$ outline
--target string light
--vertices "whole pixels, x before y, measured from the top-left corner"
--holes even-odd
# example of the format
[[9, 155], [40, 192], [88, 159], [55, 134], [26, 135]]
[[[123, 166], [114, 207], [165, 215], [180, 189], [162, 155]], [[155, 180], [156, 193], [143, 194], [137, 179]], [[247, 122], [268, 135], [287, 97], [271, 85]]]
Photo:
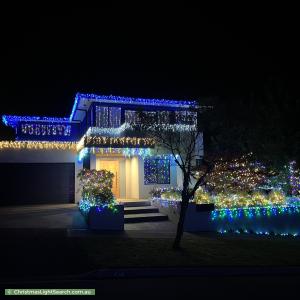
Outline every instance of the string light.
[[213, 171], [207, 176], [206, 180], [208, 188], [213, 190], [218, 193], [224, 193], [230, 192], [232, 193], [242, 191], [252, 191], [265, 183], [267, 179], [267, 172], [265, 166], [257, 162], [251, 162], [250, 160], [252, 153], [245, 155], [240, 158], [229, 161], [221, 161], [215, 164]]
[[154, 157], [152, 158], [145, 158], [144, 161], [144, 183], [145, 185], [156, 184], [170, 184], [170, 160], [168, 159], [163, 159]]
[[227, 230], [221, 229], [217, 231], [217, 232], [221, 234], [232, 233], [239, 234], [243, 233], [248, 234], [253, 234], [270, 236], [271, 235], [278, 236], [282, 236], [282, 237], [286, 236], [291, 237], [298, 237], [300, 233], [296, 232], [291, 233], [285, 232], [281, 232], [281, 233], [269, 231], [255, 231], [251, 230], [249, 231], [245, 229], [241, 229], [235, 230], [231, 229]]
[[113, 212], [117, 212], [118, 210], [116, 207], [116, 202], [112, 192], [112, 187], [114, 174], [109, 171], [105, 170], [93, 170], [81, 169], [77, 175], [81, 189], [82, 198], [79, 204], [79, 208], [86, 217], [92, 206], [93, 207], [96, 207], [96, 211], [99, 212], [103, 211], [105, 209], [109, 209]]
[[297, 162], [293, 161], [291, 162], [290, 162], [288, 167], [289, 173], [289, 183], [291, 187], [291, 194], [294, 195], [300, 195], [300, 171], [295, 169], [296, 163]]
[[119, 136], [126, 130], [130, 129], [132, 127], [127, 123], [125, 123], [120, 126], [121, 127], [113, 128], [107, 128], [93, 127], [89, 127], [89, 128], [86, 133], [86, 136], [93, 136], [102, 135], [115, 137]]
[[76, 151], [76, 143], [74, 142], [68, 142], [40, 141], [0, 141], [0, 150], [11, 149], [20, 149], [41, 150], [69, 150]]
[[232, 208], [221, 209], [217, 209], [211, 212], [211, 220], [213, 221], [217, 219], [226, 219], [230, 220], [239, 218], [243, 217], [250, 218], [264, 216], [278, 215], [287, 214], [299, 214], [300, 212], [300, 208], [299, 206], [287, 205], [282, 205], [280, 206], [269, 206], [259, 207], [261, 206], [254, 207]]
[[89, 212], [92, 207], [96, 207], [96, 211], [99, 213], [101, 213], [105, 208], [110, 209], [113, 213], [117, 213], [119, 211], [116, 205], [116, 203], [97, 204], [96, 204], [88, 200], [81, 199], [83, 200], [80, 200], [78, 205], [79, 209], [84, 216], [87, 217]]
[[188, 107], [197, 105], [197, 101], [185, 100], [181, 100], [159, 99], [149, 99], [141, 98], [125, 97], [117, 96], [109, 95], [111, 96], [103, 95], [87, 94], [77, 93], [75, 97], [74, 103], [70, 117], [70, 120], [72, 120], [80, 100], [86, 100], [95, 102], [106, 103], [126, 104], [139, 105], [153, 106], [174, 107]]
[[[113, 128], [90, 127], [89, 128], [86, 133], [85, 136], [104, 136], [117, 137], [121, 136], [124, 132], [129, 131], [134, 131], [133, 127], [128, 123], [126, 122], [119, 127]], [[152, 130], [167, 131], [179, 132], [192, 131], [196, 130], [196, 125], [176, 124], [156, 124], [146, 129]]]
[[22, 122], [23, 121], [27, 122], [34, 121], [50, 122], [54, 122], [69, 123], [70, 122], [69, 118], [48, 117], [32, 116], [25, 116], [7, 115], [3, 115], [2, 118], [2, 120], [5, 125], [15, 127], [18, 122]]
[[89, 148], [85, 148], [81, 149], [78, 155], [78, 162], [81, 163], [85, 157], [89, 154]]
[[90, 153], [95, 154], [105, 155], [114, 154], [119, 154], [125, 156], [125, 157], [140, 156], [144, 158], [153, 155], [152, 150], [153, 149], [147, 148], [110, 148], [112, 147], [104, 148], [93, 147], [89, 148], [83, 148], [79, 153], [78, 157], [78, 161], [82, 163], [83, 158]]
[[89, 136], [85, 137], [85, 143], [84, 141], [85, 146], [91, 147], [96, 146], [113, 146], [130, 147], [154, 147], [155, 143], [154, 139], [150, 138], [128, 137], [117, 137], [97, 136]]
[[25, 135], [27, 134], [30, 135], [41, 136], [39, 135], [46, 136], [70, 136], [71, 134], [71, 125], [55, 124], [48, 124], [28, 123], [24, 123], [22, 124], [21, 125], [21, 133]]
[[179, 213], [180, 207], [181, 198], [180, 200], [172, 200], [159, 198], [153, 197], [151, 200], [152, 203], [155, 204], [156, 204], [162, 207], [167, 208], [169, 207], [177, 209]]

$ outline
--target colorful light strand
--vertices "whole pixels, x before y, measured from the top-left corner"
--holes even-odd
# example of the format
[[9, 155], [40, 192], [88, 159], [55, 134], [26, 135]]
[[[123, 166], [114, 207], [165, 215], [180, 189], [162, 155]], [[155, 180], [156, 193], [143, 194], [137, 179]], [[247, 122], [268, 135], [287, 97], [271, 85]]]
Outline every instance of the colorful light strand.
[[291, 194], [294, 195], [300, 195], [300, 171], [296, 169], [296, 163], [297, 162], [293, 161], [291, 162], [290, 162], [288, 167], [289, 173], [289, 182], [291, 189]]
[[229, 229], [230, 230], [222, 229], [221, 229], [217, 231], [220, 234], [226, 234], [230, 233], [241, 234], [252, 234], [268, 236], [272, 236], [291, 237], [299, 237], [299, 233], [297, 232], [290, 233], [288, 232], [281, 232], [281, 233], [269, 231], [260, 231], [254, 230], [256, 231], [244, 229], [235, 230]]
[[253, 207], [233, 208], [217, 209], [211, 212], [211, 220], [213, 221], [217, 219], [226, 219], [230, 220], [238, 218], [245, 216], [246, 218], [250, 218], [262, 216], [267, 216], [284, 214], [288, 213], [289, 214], [299, 214], [300, 212], [300, 208], [299, 206], [287, 205], [282, 205], [280, 206], [269, 206], [259, 207], [261, 206]]

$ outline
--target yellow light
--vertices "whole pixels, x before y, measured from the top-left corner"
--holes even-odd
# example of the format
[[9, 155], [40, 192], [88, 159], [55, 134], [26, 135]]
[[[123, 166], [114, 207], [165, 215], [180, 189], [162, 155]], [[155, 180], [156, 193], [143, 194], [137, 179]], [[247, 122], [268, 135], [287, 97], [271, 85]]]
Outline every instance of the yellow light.
[[76, 151], [76, 142], [64, 142], [44, 141], [0, 141], [0, 150], [11, 149], [20, 149], [41, 150], [69, 150]]
[[[86, 145], [90, 145], [90, 144], [95, 146], [98, 145], [111, 145], [130, 146], [141, 146], [154, 147], [155, 143], [154, 139], [150, 138], [127, 137], [116, 137], [96, 136], [90, 136], [86, 137], [85, 142]], [[82, 145], [79, 145], [79, 149], [80, 147]]]

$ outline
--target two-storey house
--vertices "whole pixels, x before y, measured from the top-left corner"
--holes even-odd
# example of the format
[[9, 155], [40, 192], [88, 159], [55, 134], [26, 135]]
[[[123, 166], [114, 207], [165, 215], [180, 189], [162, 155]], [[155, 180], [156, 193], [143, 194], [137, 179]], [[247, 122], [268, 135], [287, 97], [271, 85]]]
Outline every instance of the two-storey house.
[[149, 197], [149, 191], [155, 187], [167, 187], [180, 185], [181, 176], [180, 171], [169, 153], [159, 153], [153, 140], [132, 129], [131, 124], [137, 121], [138, 112], [141, 111], [152, 116], [154, 121], [160, 126], [177, 130], [184, 130], [196, 126], [197, 114], [189, 108], [197, 104], [193, 101], [187, 101], [156, 99], [148, 99], [112, 96], [100, 96], [92, 94], [77, 94], [75, 100], [70, 117], [64, 118], [5, 115], [1, 118], [5, 124], [14, 128], [16, 135], [16, 141], [0, 141], [0, 169], [2, 186], [7, 188], [2, 189], [1, 204], [58, 203], [72, 203], [80, 201], [80, 194], [76, 175], [81, 168], [97, 169], [105, 169], [114, 173], [113, 186], [113, 193], [117, 199], [144, 199]]

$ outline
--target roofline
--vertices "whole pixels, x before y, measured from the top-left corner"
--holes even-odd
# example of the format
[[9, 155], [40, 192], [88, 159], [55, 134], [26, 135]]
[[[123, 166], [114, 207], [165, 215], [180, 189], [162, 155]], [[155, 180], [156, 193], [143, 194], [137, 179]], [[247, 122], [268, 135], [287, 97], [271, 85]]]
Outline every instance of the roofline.
[[67, 117], [62, 118], [54, 117], [50, 117], [30, 116], [26, 116], [8, 115], [2, 115], [2, 122], [7, 126], [15, 127], [17, 122], [24, 121], [30, 122], [31, 121], [50, 122], [57, 123], [55, 122], [64, 123], [68, 123], [73, 122]]
[[121, 104], [143, 105], [148, 106], [154, 106], [175, 107], [186, 107], [197, 106], [197, 102], [193, 100], [183, 100], [161, 99], [155, 99], [141, 98], [127, 97], [108, 95], [110, 96], [104, 95], [86, 94], [80, 93], [76, 93], [75, 100], [70, 117], [70, 120], [72, 120], [79, 103], [80, 99], [83, 98], [97, 102]]

